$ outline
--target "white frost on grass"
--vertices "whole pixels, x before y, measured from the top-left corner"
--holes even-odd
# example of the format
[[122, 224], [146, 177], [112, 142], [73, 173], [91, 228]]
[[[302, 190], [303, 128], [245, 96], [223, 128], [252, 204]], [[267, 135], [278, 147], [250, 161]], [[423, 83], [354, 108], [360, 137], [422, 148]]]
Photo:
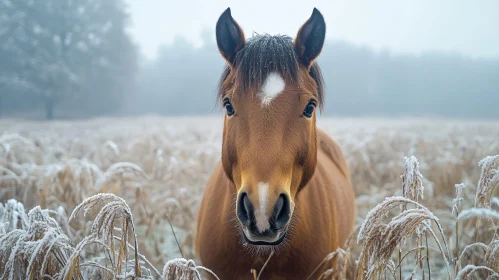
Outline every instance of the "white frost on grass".
[[203, 279], [202, 277], [201, 270], [218, 280], [220, 280], [212, 271], [202, 266], [197, 266], [193, 260], [189, 260], [182, 258], [176, 258], [169, 261], [165, 264], [163, 269], [162, 280], [199, 280]]
[[402, 189], [403, 191], [403, 196], [414, 201], [419, 202], [419, 196], [422, 200], [424, 197], [423, 176], [419, 170], [419, 163], [415, 156], [409, 157], [404, 157], [405, 173], [401, 176], [403, 181], [403, 185]]
[[456, 184], [455, 186], [456, 192], [456, 196], [453, 200], [452, 214], [456, 214], [458, 212], [460, 204], [464, 200], [463, 195], [463, 189], [467, 187], [462, 183], [460, 184]]
[[[193, 118], [148, 116], [128, 118], [100, 118], [82, 121], [40, 122], [0, 119], [0, 135], [20, 135], [33, 144], [5, 138], [0, 142], [9, 143], [8, 154], [0, 146], [0, 165], [14, 172], [22, 182], [12, 192], [6, 187], [0, 195], [4, 202], [13, 195], [29, 209], [43, 202], [43, 208], [56, 209], [61, 205], [70, 212], [86, 197], [105, 190], [95, 189], [90, 180], [78, 181], [90, 172], [78, 171], [72, 159], [87, 160], [101, 170], [99, 178], [116, 162], [130, 162], [140, 167], [149, 178], [144, 180], [130, 176], [122, 184], [120, 171], [109, 177], [109, 191], [120, 195], [129, 205], [134, 215], [134, 222], [138, 229], [137, 233], [144, 256], [153, 256], [151, 263], [161, 269], [166, 262], [179, 253], [170, 228], [166, 223], [166, 217], [171, 218], [172, 225], [181, 243], [186, 259], [195, 258], [194, 243], [196, 207], [200, 201], [205, 184], [219, 159], [223, 132], [220, 120], [214, 117]], [[394, 119], [340, 119], [320, 118], [318, 125], [338, 141], [352, 169], [352, 180], [358, 199], [357, 223], [361, 224], [368, 211], [386, 197], [401, 193], [400, 166], [404, 167], [403, 156], [417, 153], [421, 172], [433, 182], [423, 181], [425, 198], [432, 211], [442, 220], [449, 241], [455, 241], [455, 216], [450, 213], [455, 195], [453, 186], [457, 182], [463, 182], [469, 187], [462, 192], [466, 198], [459, 207], [459, 212], [473, 204], [475, 196], [470, 194], [480, 175], [480, 167], [474, 163], [487, 155], [497, 155], [499, 126], [498, 122], [455, 122], [432, 120]], [[74, 261], [81, 262], [82, 275], [87, 279], [112, 278], [108, 272], [96, 267], [96, 263], [112, 268], [108, 255], [110, 244], [91, 243]], [[88, 236], [98, 207], [89, 220], [78, 216], [72, 227], [67, 227], [65, 215], [54, 217], [74, 244]], [[460, 224], [458, 249], [464, 248], [471, 239], [473, 219]], [[444, 270], [444, 263], [434, 248], [430, 248], [432, 278], [439, 278], [439, 272]], [[13, 231], [11, 222], [4, 222], [0, 229], [0, 235]], [[123, 265], [129, 268], [116, 278], [133, 273], [133, 265], [123, 259]], [[499, 199], [491, 197], [492, 209], [498, 211]], [[361, 246], [354, 246], [351, 257], [356, 259]], [[53, 185], [47, 178], [49, 174], [52, 179], [59, 179], [60, 185]], [[36, 182], [47, 182], [46, 188], [36, 188]], [[388, 262], [386, 272], [391, 273], [394, 264]], [[407, 273], [411, 270], [405, 262], [401, 269]], [[399, 213], [398, 205], [388, 216]], [[432, 198], [431, 182], [437, 195]], [[391, 259], [397, 260], [397, 249]], [[114, 235], [122, 235], [115, 227]], [[10, 178], [2, 183], [14, 183]], [[389, 221], [385, 216], [384, 229]], [[490, 240], [478, 240], [489, 244]], [[128, 246], [132, 256], [133, 247]], [[8, 174], [0, 172], [0, 176]]]
[[119, 162], [110, 166], [103, 175], [99, 179], [96, 183], [99, 189], [103, 190], [107, 190], [110, 184], [118, 182], [121, 184], [127, 183], [132, 186], [136, 185], [140, 185], [140, 183], [149, 179], [148, 175], [144, 172], [142, 168], [135, 164], [130, 162]]
[[478, 164], [481, 168], [481, 173], [476, 194], [475, 201], [475, 207], [480, 208], [490, 208], [490, 204], [491, 197], [495, 188], [499, 185], [499, 167], [497, 167], [499, 163], [499, 154], [494, 156], [488, 156], [482, 159]]
[[4, 228], [7, 233], [13, 230], [18, 229], [26, 230], [29, 224], [28, 220], [28, 216], [25, 211], [23, 204], [13, 199], [9, 199], [6, 204], [0, 203], [0, 223], [2, 223], [6, 226]]
[[473, 279], [472, 276], [474, 273], [480, 270], [484, 270], [489, 272], [491, 275], [486, 279], [490, 279], [499, 278], [499, 274], [498, 274], [494, 271], [488, 267], [484, 266], [477, 266], [469, 264], [459, 271], [457, 275], [456, 276], [455, 280], [464, 280]]
[[[29, 211], [27, 215], [27, 222], [22, 228], [17, 228], [11, 227], [4, 235], [0, 235], [0, 271], [4, 271], [0, 279], [18, 279], [14, 277], [20, 277], [23, 279], [36, 279], [47, 278], [45, 275], [52, 277], [56, 275], [64, 265], [72, 250], [69, 239], [63, 232], [54, 218], [50, 217], [50, 210], [43, 210], [37, 206]], [[7, 215], [6, 218], [11, 218], [15, 221], [21, 216], [26, 216], [26, 214], [17, 213], [17, 217]], [[16, 205], [15, 209], [20, 210], [22, 206]], [[11, 206], [14, 205], [15, 201], [9, 201]]]
[[370, 235], [375, 228], [383, 223], [383, 219], [388, 216], [391, 210], [399, 206], [407, 204], [411, 204], [422, 208], [426, 208], [423, 205], [404, 197], [398, 196], [394, 196], [385, 198], [383, 202], [379, 204], [368, 212], [368, 213], [362, 224], [357, 237], [357, 243], [365, 241], [366, 237]]
[[472, 208], [468, 209], [462, 210], [458, 217], [458, 220], [466, 220], [472, 218], [486, 218], [495, 220], [499, 220], [499, 212], [492, 210], [488, 208]]

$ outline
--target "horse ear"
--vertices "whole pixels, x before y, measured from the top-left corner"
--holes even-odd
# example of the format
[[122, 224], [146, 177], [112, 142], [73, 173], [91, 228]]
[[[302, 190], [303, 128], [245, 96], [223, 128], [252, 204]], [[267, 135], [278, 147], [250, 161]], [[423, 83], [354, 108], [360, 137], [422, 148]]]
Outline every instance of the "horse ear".
[[326, 25], [324, 19], [322, 15], [315, 7], [311, 16], [302, 26], [298, 32], [297, 36], [294, 43], [296, 53], [301, 61], [305, 67], [310, 68], [316, 58], [318, 57], [322, 50], [325, 41]]
[[229, 64], [233, 65], [236, 54], [244, 47], [245, 43], [245, 39], [243, 31], [237, 23], [232, 17], [230, 8], [227, 8], [222, 14], [219, 18], [216, 25], [216, 36], [218, 48], [222, 56], [226, 59]]

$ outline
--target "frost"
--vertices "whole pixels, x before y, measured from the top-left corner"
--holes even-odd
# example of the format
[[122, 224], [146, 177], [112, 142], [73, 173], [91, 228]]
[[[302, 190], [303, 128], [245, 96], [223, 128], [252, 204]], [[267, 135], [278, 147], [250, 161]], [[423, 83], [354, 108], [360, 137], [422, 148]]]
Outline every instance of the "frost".
[[463, 198], [462, 194], [463, 190], [466, 186], [465, 185], [461, 183], [462, 184], [456, 184], [455, 186], [456, 192], [456, 196], [453, 200], [452, 202], [453, 202], [452, 214], [456, 214], [458, 211], [460, 205], [464, 198]]
[[[413, 234], [422, 224], [428, 230], [437, 244], [446, 265], [449, 274], [450, 276], [450, 267], [446, 256], [450, 256], [441, 225], [438, 218], [425, 207], [411, 200], [400, 197], [389, 198], [369, 212], [359, 232], [358, 241], [364, 242], [359, 260], [359, 273], [366, 271], [366, 275], [368, 279], [378, 279], [383, 273], [396, 247]], [[388, 224], [384, 224], [382, 220], [393, 208], [406, 203], [416, 204], [419, 208], [406, 210], [393, 218]], [[437, 225], [442, 236], [445, 247], [443, 247], [433, 231], [425, 222], [432, 221]]]
[[201, 270], [209, 274], [216, 279], [219, 280], [219, 278], [210, 270], [206, 268], [201, 266], [197, 266], [193, 260], [187, 260], [183, 258], [176, 258], [171, 260], [166, 263], [163, 269], [162, 280], [191, 280], [200, 279], [198, 280], [205, 279], [201, 277]]
[[[140, 277], [142, 272], [139, 260], [138, 246], [138, 242], [135, 234], [136, 228], [133, 222], [132, 214], [128, 205], [123, 199], [112, 194], [99, 193], [86, 199], [74, 209], [69, 219], [70, 221], [75, 219], [75, 218], [82, 209], [85, 215], [97, 205], [107, 202], [98, 213], [91, 227], [91, 233], [95, 238], [96, 241], [102, 242], [105, 244], [110, 244], [111, 248], [113, 248], [114, 240], [113, 232], [115, 223], [121, 220], [121, 231], [119, 251], [119, 255], [127, 257], [128, 255], [128, 247], [127, 243], [129, 234], [129, 227], [133, 233], [134, 247], [134, 256], [135, 260], [134, 275]], [[119, 275], [121, 272], [121, 259], [118, 255], [117, 259], [112, 258], [111, 260], [117, 265]]]
[[491, 277], [499, 277], [499, 274], [498, 274], [491, 269], [485, 266], [477, 266], [469, 264], [461, 270], [460, 270], [456, 276], [455, 280], [463, 280], [472, 279], [471, 276], [476, 272], [480, 270], [485, 270], [491, 273], [491, 275], [488, 279]]
[[486, 208], [473, 208], [469, 209], [462, 210], [458, 217], [458, 220], [464, 220], [472, 218], [484, 218], [495, 219], [495, 220], [499, 219], [499, 212]]
[[419, 207], [424, 208], [424, 206], [416, 202], [411, 200], [404, 197], [396, 197], [388, 197], [384, 199], [384, 201], [369, 211], [360, 228], [357, 240], [358, 243], [365, 241], [366, 237], [371, 235], [371, 234], [378, 226], [383, 224], [383, 219], [388, 216], [391, 210], [399, 206], [407, 204], [412, 204]]
[[109, 148], [114, 154], [116, 156], [118, 156], [120, 153], [120, 151], [117, 144], [114, 142], [110, 140], [108, 140], [107, 142], [106, 140], [105, 146]]
[[15, 187], [17, 186], [21, 186], [22, 184], [21, 178], [11, 170], [7, 169], [7, 168], [0, 166], [0, 188], [3, 186], [11, 186]]
[[[49, 216], [49, 211], [34, 207], [27, 215], [27, 219], [25, 227], [21, 229], [15, 229], [11, 227], [6, 234], [0, 237], [0, 271], [3, 271], [2, 279], [13, 279], [18, 276], [28, 279], [41, 278], [45, 275], [54, 276], [58, 273], [72, 250], [69, 238], [62, 231], [58, 224], [53, 218]], [[18, 204], [14, 206], [15, 201], [9, 201], [10, 207], [19, 211], [24, 208]], [[26, 214], [17, 213], [20, 216], [26, 216]]]
[[181, 258], [177, 258], [169, 261], [165, 264], [163, 271], [163, 276], [162, 276], [164, 280], [186, 280], [201, 279], [201, 274], [197, 271], [196, 266], [193, 260], [188, 260]]
[[497, 239], [496, 239], [491, 242], [487, 248], [486, 253], [485, 259], [487, 262], [488, 267], [492, 268], [493, 270], [498, 271], [499, 269], [499, 240]]
[[8, 232], [18, 229], [26, 230], [29, 224], [27, 215], [24, 208], [23, 204], [11, 198], [6, 204], [0, 203], [0, 223], [4, 223], [4, 229]]
[[419, 170], [419, 164], [415, 156], [408, 157], [404, 157], [405, 171], [404, 175], [402, 175], [403, 182], [403, 186], [402, 188], [403, 192], [403, 196], [409, 199], [413, 200], [417, 202], [419, 197], [422, 199], [424, 198], [424, 188], [422, 183], [423, 177]]
[[[0, 238], [14, 250], [16, 266], [25, 260], [25, 265], [14, 269], [28, 272], [29, 261], [33, 258], [31, 271], [37, 271], [44, 264], [37, 261], [46, 250], [53, 251], [66, 240], [60, 231], [72, 241], [67, 249], [65, 265], [56, 265], [52, 279], [71, 279], [70, 274], [76, 279], [135, 279], [135, 236], [137, 236], [137, 259], [143, 279], [162, 279], [165, 263], [182, 255], [183, 261], [169, 262], [169, 274], [179, 270], [192, 270], [194, 266], [201, 276], [210, 273], [198, 266], [194, 240], [196, 216], [205, 185], [220, 156], [222, 125], [213, 118], [172, 119], [161, 117], [150, 116], [139, 118], [116, 118], [46, 123], [4, 119], [0, 120], [0, 167], [0, 194], [4, 202], [0, 208]], [[431, 279], [446, 279], [447, 243], [453, 259], [462, 255], [461, 260], [452, 270], [451, 280], [467, 264], [486, 266], [497, 272], [498, 242], [494, 234], [497, 228], [498, 199], [494, 190], [490, 197], [491, 208], [468, 209], [474, 205], [476, 186], [483, 167], [474, 163], [489, 154], [497, 154], [498, 124], [457, 124], [449, 128], [447, 123], [430, 124], [408, 120], [400, 121], [385, 120], [381, 121], [320, 119], [320, 127], [337, 138], [350, 166], [357, 204], [356, 226], [348, 245], [327, 256], [333, 270], [331, 277], [354, 279], [351, 273], [358, 264], [364, 265], [358, 257], [365, 243], [374, 252], [367, 251], [366, 273], [385, 266], [386, 279], [399, 279], [398, 251], [402, 250], [402, 278], [423, 279], [427, 279], [425, 234], [429, 240]], [[404, 154], [417, 154], [426, 199], [415, 202], [403, 196], [400, 171], [411, 159], [402, 162]], [[47, 213], [54, 221], [45, 226], [39, 223], [36, 241], [26, 241], [24, 237], [31, 225], [27, 212], [38, 205], [43, 209], [51, 209]], [[103, 192], [108, 193], [92, 206], [86, 199]], [[414, 165], [407, 164], [407, 177], [418, 178]], [[473, 273], [474, 279], [480, 279], [487, 273], [481, 268]], [[432, 197], [428, 191], [431, 185], [424, 178], [430, 178], [436, 194]], [[79, 215], [72, 215], [69, 226], [67, 218], [78, 205]], [[483, 219], [475, 233], [475, 216]], [[127, 227], [122, 221], [133, 218], [135, 233], [130, 222]], [[442, 238], [436, 222], [440, 223], [446, 236]], [[10, 255], [0, 260], [0, 267], [9, 261]], [[433, 237], [434, 233], [438, 237], [444, 256]], [[392, 251], [392, 255], [386, 264], [381, 264]], [[172, 232], [172, 228], [180, 244], [180, 251]], [[121, 237], [128, 231], [128, 242]], [[483, 223], [491, 217], [493, 223]], [[333, 262], [342, 259], [338, 265]], [[462, 215], [456, 220], [457, 213]]]
[[33, 147], [33, 143], [24, 137], [23, 137], [18, 134], [5, 134], [0, 137], [0, 146], [5, 153], [8, 154], [13, 149], [17, 147], [21, 147], [27, 149], [32, 149]]
[[499, 155], [493, 156], [488, 156], [484, 158], [478, 163], [481, 168], [481, 173], [480, 178], [478, 183], [478, 187], [475, 200], [475, 207], [482, 208], [490, 208], [490, 201], [492, 194], [494, 190], [499, 184], [499, 167], [497, 167], [499, 160]]
[[107, 192], [112, 186], [116, 188], [119, 187], [123, 187], [124, 185], [135, 186], [140, 186], [142, 182], [147, 181], [149, 178], [147, 174], [137, 165], [129, 162], [119, 162], [110, 166], [103, 175], [99, 179], [96, 184], [102, 191]]

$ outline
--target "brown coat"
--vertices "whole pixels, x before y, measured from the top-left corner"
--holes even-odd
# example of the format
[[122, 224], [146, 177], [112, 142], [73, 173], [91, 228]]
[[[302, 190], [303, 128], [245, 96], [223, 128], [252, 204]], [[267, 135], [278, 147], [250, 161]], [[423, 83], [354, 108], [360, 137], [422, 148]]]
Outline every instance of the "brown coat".
[[[287, 241], [285, 247], [272, 257], [263, 272], [261, 279], [306, 279], [310, 274], [328, 254], [343, 246], [353, 229], [355, 213], [354, 202], [354, 195], [346, 162], [338, 145], [325, 133], [317, 129], [318, 152], [316, 169], [309, 183], [298, 194], [296, 198], [296, 210], [291, 233], [287, 235]], [[235, 216], [234, 203], [236, 196], [236, 187], [227, 179], [220, 162], [216, 168], [207, 186], [199, 211], [196, 245], [197, 253], [202, 265], [210, 269], [221, 279], [254, 279], [249, 270], [255, 269], [259, 272], [269, 253], [256, 257], [242, 245], [241, 237], [234, 225]]]
[[[325, 38], [325, 21], [320, 12], [315, 8], [312, 15], [301, 27], [294, 42], [287, 36], [258, 35], [246, 42], [243, 31], [231, 16], [228, 8], [218, 19], [216, 30], [218, 49], [228, 63], [219, 84], [219, 98], [225, 109], [221, 159], [208, 183], [200, 206], [195, 244], [200, 264], [213, 271], [221, 279], [253, 279], [250, 269], [260, 272], [270, 252], [274, 252], [260, 279], [306, 279], [328, 254], [343, 246], [353, 230], [355, 211], [354, 195], [346, 162], [338, 145], [328, 136], [316, 127], [316, 107], [322, 106], [325, 94], [321, 70], [315, 61], [321, 51]], [[318, 277], [323, 272], [324, 266], [312, 278]]]

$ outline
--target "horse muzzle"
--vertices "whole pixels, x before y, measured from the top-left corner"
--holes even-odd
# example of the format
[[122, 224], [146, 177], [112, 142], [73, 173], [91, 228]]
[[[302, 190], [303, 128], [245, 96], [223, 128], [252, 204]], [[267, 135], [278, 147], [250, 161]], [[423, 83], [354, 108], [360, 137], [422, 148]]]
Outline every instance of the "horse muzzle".
[[261, 234], [257, 234], [257, 235], [250, 233], [245, 229], [242, 230], [242, 234], [245, 241], [250, 244], [253, 245], [276, 246], [282, 243], [284, 240], [286, 236], [287, 232], [287, 228], [280, 231], [275, 231], [273, 232], [269, 230], [269, 232], [265, 232]]
[[239, 195], [237, 203], [237, 216], [242, 226], [242, 234], [247, 242], [254, 245], [279, 245], [285, 238], [291, 217], [291, 207], [289, 199], [287, 195], [281, 194], [278, 198], [274, 206], [271, 214], [267, 216], [264, 210], [253, 206], [247, 194], [244, 192]]

